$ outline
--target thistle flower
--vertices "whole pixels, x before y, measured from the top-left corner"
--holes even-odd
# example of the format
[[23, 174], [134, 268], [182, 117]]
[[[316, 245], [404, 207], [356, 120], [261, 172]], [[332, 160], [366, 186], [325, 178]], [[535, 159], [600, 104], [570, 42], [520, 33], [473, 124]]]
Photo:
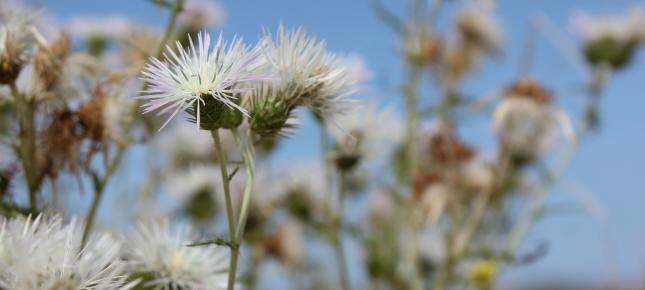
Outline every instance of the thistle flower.
[[342, 58], [326, 50], [326, 44], [322, 41], [317, 41], [315, 37], [309, 37], [302, 28], [289, 30], [280, 24], [275, 39], [267, 32], [261, 43], [266, 61], [277, 72], [287, 103], [306, 106], [310, 108], [318, 115], [325, 115], [346, 109], [348, 102], [346, 97], [356, 91], [356, 84], [361, 80], [362, 76], [356, 74]]
[[264, 251], [271, 256], [277, 258], [285, 267], [292, 267], [297, 264], [303, 253], [303, 235], [301, 226], [297, 222], [291, 221], [286, 221], [281, 224], [270, 234], [266, 238], [263, 243]]
[[575, 14], [572, 21], [574, 30], [582, 36], [583, 42], [584, 55], [589, 62], [594, 65], [607, 64], [616, 69], [621, 68], [631, 61], [635, 51], [645, 40], [645, 10], [638, 8], [634, 8], [622, 15], [590, 15], [583, 12], [579, 12]]
[[375, 103], [370, 103], [363, 106], [359, 106], [352, 111], [345, 114], [335, 114], [328, 123], [328, 129], [336, 141], [336, 146], [333, 153], [333, 157], [337, 165], [340, 169], [347, 170], [354, 168], [361, 160], [372, 157], [377, 153], [377, 149], [382, 150], [383, 146], [394, 143], [400, 138], [399, 124], [393, 114], [392, 109], [386, 109], [378, 111]]
[[296, 168], [290, 168], [283, 172], [280, 179], [274, 179], [274, 183], [269, 187], [271, 196], [278, 200], [282, 206], [284, 206], [290, 214], [304, 222], [308, 222], [321, 218], [322, 213], [326, 210], [327, 205], [323, 197], [324, 193], [324, 182], [320, 177], [322, 176], [320, 166], [311, 164], [300, 166]]
[[143, 25], [138, 25], [128, 30], [121, 38], [121, 56], [127, 65], [134, 63], [144, 63], [150, 55], [154, 55], [156, 52], [156, 45], [161, 42], [163, 32], [157, 28]]
[[568, 141], [576, 138], [570, 121], [566, 114], [552, 105], [553, 95], [538, 82], [529, 78], [525, 78], [518, 81], [507, 88], [503, 100], [495, 110], [493, 118], [493, 128], [500, 136], [502, 150], [521, 160], [531, 160], [547, 148], [555, 133], [560, 130]]
[[165, 127], [180, 111], [188, 110], [196, 124], [203, 129], [210, 130], [221, 128], [237, 127], [242, 122], [242, 114], [249, 114], [239, 104], [239, 98], [235, 95], [250, 89], [248, 82], [263, 79], [256, 71], [259, 52], [255, 50], [251, 50], [236, 38], [229, 44], [223, 41], [221, 34], [212, 48], [210, 35], [206, 33], [199, 33], [196, 46], [190, 38], [189, 50], [185, 51], [183, 46], [179, 42], [175, 43], [178, 53], [168, 46], [165, 56], [165, 63], [156, 58], [152, 58], [142, 73], [142, 80], [148, 84], [148, 88], [144, 90], [140, 98], [146, 100], [143, 106], [145, 114], [157, 110], [162, 114], [170, 113], [169, 117], [161, 128]]
[[247, 109], [249, 113], [249, 126], [253, 132], [262, 137], [271, 138], [280, 135], [287, 134], [289, 130], [296, 127], [296, 121], [293, 115], [293, 111], [296, 105], [290, 101], [288, 97], [288, 91], [282, 88], [274, 82], [267, 81], [256, 82], [253, 89], [244, 94], [244, 105]]
[[418, 32], [413, 30], [407, 33], [404, 43], [403, 51], [409, 62], [411, 62], [420, 65], [424, 65], [437, 60], [441, 55], [443, 48], [442, 40], [438, 36], [431, 32]]
[[469, 8], [459, 11], [457, 17], [457, 29], [461, 38], [464, 43], [473, 47], [485, 53], [490, 54], [496, 53], [500, 48], [502, 41], [502, 36], [498, 25], [492, 17], [491, 14], [480, 9]]
[[104, 102], [104, 107], [102, 113], [102, 117], [104, 133], [103, 132], [104, 137], [113, 141], [118, 144], [123, 145], [127, 143], [129, 135], [127, 128], [132, 121], [132, 108], [135, 106], [135, 102], [130, 98], [126, 92], [115, 90], [109, 92]]
[[65, 61], [70, 51], [70, 39], [68, 34], [62, 34], [56, 41], [46, 46], [41, 46], [36, 53], [33, 60], [35, 72], [41, 82], [43, 90], [48, 91], [54, 90], [60, 83], [60, 79]]
[[65, 30], [69, 32], [74, 38], [79, 38], [84, 40], [86, 45], [87, 53], [95, 57], [101, 57], [107, 49], [111, 40], [118, 39], [124, 36], [134, 25], [124, 15], [111, 15], [104, 17], [72, 17], [65, 25]]
[[182, 25], [198, 30], [218, 25], [222, 23], [226, 17], [222, 7], [219, 6], [215, 1], [209, 0], [188, 0], [184, 3], [182, 12], [180, 15], [179, 20]]
[[208, 220], [214, 217], [217, 213], [217, 204], [221, 202], [217, 199], [222, 195], [216, 194], [221, 187], [221, 178], [219, 178], [219, 169], [211, 165], [197, 165], [179, 172], [173, 172], [168, 179], [168, 189], [170, 194], [177, 197], [182, 202], [183, 208], [183, 212], [195, 220]]
[[[211, 163], [217, 161], [213, 148], [212, 137], [207, 131], [201, 131], [195, 132], [194, 128], [191, 124], [184, 122], [180, 122], [171, 125], [162, 132], [155, 138], [154, 143], [156, 149], [166, 153], [169, 158], [168, 169], [175, 171], [185, 169], [196, 163]], [[238, 156], [239, 149], [231, 133], [227, 131], [220, 132], [223, 149], [227, 156]]]
[[188, 226], [182, 227], [175, 232], [171, 231], [167, 221], [140, 223], [129, 239], [129, 247], [125, 253], [131, 272], [143, 277], [142, 285], [154, 290], [187, 289], [225, 289], [227, 285], [227, 272], [228, 268], [227, 251], [221, 248], [209, 246], [201, 246], [191, 247], [187, 245], [195, 242], [197, 238]]
[[135, 285], [126, 283], [125, 264], [119, 257], [121, 243], [105, 234], [92, 237], [84, 247], [81, 245], [82, 229], [74, 219], [68, 224], [63, 224], [62, 219], [58, 217], [48, 218], [39, 215], [36, 219], [28, 218], [2, 219], [0, 223], [0, 288], [7, 289], [41, 290], [72, 289], [95, 290], [130, 289]]
[[0, 11], [0, 84], [8, 84], [16, 80], [23, 66], [27, 60], [27, 51], [29, 47], [31, 38], [30, 37], [29, 29], [31, 22], [33, 16], [25, 12], [17, 10]]

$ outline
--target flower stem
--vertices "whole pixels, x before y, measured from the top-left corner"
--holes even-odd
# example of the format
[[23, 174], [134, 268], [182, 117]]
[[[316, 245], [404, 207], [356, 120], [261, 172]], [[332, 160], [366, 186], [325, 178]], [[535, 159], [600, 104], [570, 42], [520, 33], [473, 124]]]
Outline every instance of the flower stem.
[[235, 275], [238, 261], [239, 245], [237, 245], [235, 236], [236, 229], [231, 194], [230, 190], [229, 177], [227, 169], [227, 162], [226, 155], [223, 150], [219, 130], [217, 129], [210, 132], [213, 138], [215, 149], [220, 167], [221, 176], [225, 198], [226, 212], [229, 231], [229, 238], [232, 245], [229, 266], [228, 289], [231, 290], [234, 288], [235, 280]]
[[100, 180], [96, 174], [92, 174], [92, 180], [94, 183], [94, 198], [92, 199], [92, 203], [85, 219], [85, 227], [83, 230], [83, 237], [81, 241], [81, 246], [85, 246], [94, 225], [94, 221], [96, 217], [103, 193], [108, 182], [116, 170], [119, 166], [119, 164], [123, 158], [124, 147], [117, 147], [115, 155], [107, 166], [105, 173]]
[[232, 201], [230, 189], [229, 177], [227, 169], [227, 159], [222, 147], [221, 138], [218, 130], [214, 130], [211, 132], [213, 139], [216, 153], [220, 167], [221, 176], [225, 198], [225, 202], [227, 219], [229, 230], [229, 237], [232, 243], [235, 238], [235, 233], [236, 229]]
[[15, 101], [19, 124], [20, 132], [20, 149], [19, 147], [20, 156], [25, 174], [29, 196], [30, 212], [36, 212], [38, 207], [37, 202], [37, 194], [39, 187], [39, 181], [37, 176], [36, 153], [35, 140], [36, 136], [34, 122], [34, 108], [33, 104], [26, 100], [24, 95], [19, 92], [15, 82], [9, 84], [10, 89]]
[[248, 216], [251, 198], [254, 184], [255, 154], [253, 143], [251, 139], [247, 142], [246, 146], [243, 146], [239, 134], [236, 130], [232, 130], [234, 137], [239, 145], [244, 148], [243, 153], [244, 161], [246, 166], [247, 176], [247, 180], [243, 196], [242, 205], [238, 222], [237, 226], [236, 239], [238, 243], [242, 240]]
[[106, 186], [108, 182], [117, 168], [121, 161], [123, 156], [124, 151], [124, 147], [118, 146], [115, 155], [107, 166], [106, 171], [103, 177], [99, 179], [97, 175], [93, 173], [92, 179], [94, 183], [94, 195], [91, 206], [86, 217], [86, 221], [83, 233], [81, 245], [82, 245], [81, 250], [86, 243], [88, 239], [94, 224], [95, 218]]
[[405, 175], [410, 176], [413, 174], [417, 167], [417, 161], [415, 157], [415, 150], [417, 123], [417, 95], [418, 83], [421, 76], [421, 71], [415, 64], [410, 64], [408, 81], [404, 87], [404, 93], [406, 100], [406, 121], [404, 159], [405, 157], [406, 170]]
[[348, 268], [347, 268], [345, 255], [343, 249], [342, 237], [344, 209], [344, 202], [346, 194], [346, 186], [345, 173], [341, 171], [339, 172], [338, 189], [338, 201], [335, 222], [335, 231], [332, 239], [340, 281], [342, 290], [349, 290], [350, 286], [348, 274]]

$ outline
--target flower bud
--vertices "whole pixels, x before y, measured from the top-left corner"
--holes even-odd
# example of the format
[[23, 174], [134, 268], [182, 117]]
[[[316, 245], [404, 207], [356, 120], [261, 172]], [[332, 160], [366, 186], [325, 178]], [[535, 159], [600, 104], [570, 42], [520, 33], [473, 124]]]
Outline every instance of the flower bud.
[[233, 108], [214, 98], [210, 95], [202, 95], [200, 100], [195, 101], [191, 107], [187, 111], [191, 117], [188, 119], [196, 124], [199, 119], [199, 125], [201, 129], [210, 131], [222, 128], [227, 129], [233, 129], [238, 127], [242, 122], [244, 118], [243, 113], [237, 109]]
[[273, 137], [280, 134], [286, 129], [292, 128], [294, 126], [287, 123], [291, 115], [293, 107], [288, 104], [284, 98], [275, 97], [253, 99], [251, 106], [249, 124], [252, 131], [262, 137]]

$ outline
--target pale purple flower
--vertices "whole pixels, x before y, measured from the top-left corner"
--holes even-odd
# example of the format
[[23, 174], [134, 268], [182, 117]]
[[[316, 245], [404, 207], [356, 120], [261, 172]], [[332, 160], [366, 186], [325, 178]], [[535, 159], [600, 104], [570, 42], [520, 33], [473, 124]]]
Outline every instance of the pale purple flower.
[[190, 44], [187, 51], [178, 41], [176, 45], [177, 53], [169, 46], [164, 54], [165, 62], [153, 57], [142, 72], [142, 80], [149, 85], [139, 98], [147, 101], [142, 106], [145, 113], [158, 110], [159, 114], [170, 113], [170, 116], [161, 128], [165, 127], [178, 113], [192, 106], [195, 102], [199, 102], [196, 111], [196, 123], [200, 124], [200, 107], [205, 104], [204, 98], [212, 98], [247, 115], [246, 110], [234, 102], [237, 93], [249, 90], [251, 81], [264, 79], [257, 69], [259, 52], [255, 49], [251, 50], [238, 38], [234, 38], [230, 44], [225, 43], [221, 34], [212, 46], [210, 34], [204, 33], [199, 33], [196, 46], [190, 38]]

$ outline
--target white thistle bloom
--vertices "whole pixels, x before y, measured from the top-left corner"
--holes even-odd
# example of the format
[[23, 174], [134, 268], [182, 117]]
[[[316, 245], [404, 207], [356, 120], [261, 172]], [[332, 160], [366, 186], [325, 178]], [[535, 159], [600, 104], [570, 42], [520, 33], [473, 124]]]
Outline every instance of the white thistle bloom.
[[515, 97], [506, 97], [495, 110], [493, 117], [493, 128], [500, 136], [503, 148], [512, 154], [530, 158], [550, 147], [559, 130], [561, 131], [567, 141], [574, 141], [575, 135], [572, 124], [567, 115], [563, 111], [546, 104], [538, 102], [533, 99], [519, 96]]
[[303, 255], [303, 230], [301, 225], [295, 221], [291, 220], [287, 220], [282, 223], [270, 234], [266, 238], [263, 243], [264, 249], [268, 254], [273, 256], [281, 262], [284, 266], [289, 267], [296, 266]]
[[490, 13], [480, 9], [468, 8], [459, 12], [457, 16], [457, 26], [463, 38], [475, 45], [487, 53], [491, 53], [497, 51], [501, 47], [503, 39], [499, 26]]
[[3, 219], [0, 223], [0, 288], [5, 289], [36, 290], [46, 290], [69, 289], [92, 290], [130, 289], [135, 285], [130, 284], [126, 285], [125, 263], [119, 258], [121, 243], [106, 234], [90, 238], [86, 246], [81, 248], [82, 229], [75, 220], [64, 225], [61, 218], [46, 218], [41, 215], [34, 219], [29, 218]]
[[628, 15], [620, 14], [593, 15], [580, 11], [575, 13], [572, 19], [572, 27], [574, 31], [582, 36], [583, 40], [587, 43], [591, 43], [607, 38], [626, 44], [632, 42], [640, 42], [645, 41], [645, 9], [634, 8], [629, 10]]
[[396, 143], [401, 137], [400, 123], [398, 119], [394, 114], [392, 108], [386, 108], [382, 110], [378, 110], [375, 103], [368, 103], [356, 107], [352, 110], [346, 113], [336, 114], [328, 123], [328, 129], [337, 142], [336, 154], [340, 155], [355, 156], [363, 158], [367, 158], [375, 156], [379, 150], [383, 150], [383, 146]]
[[201, 165], [199, 166], [194, 166], [184, 171], [174, 174], [169, 178], [168, 185], [171, 194], [175, 195], [181, 199], [186, 200], [206, 189], [210, 193], [215, 197], [215, 192], [221, 188], [220, 168], [210, 165]]
[[[172, 125], [162, 132], [155, 140], [154, 146], [169, 156], [170, 161], [169, 168], [171, 170], [183, 169], [189, 164], [196, 162], [211, 162], [216, 159], [213, 147], [213, 141], [210, 133], [202, 130], [195, 132], [194, 128], [189, 123], [183, 122], [172, 124]], [[220, 135], [224, 152], [228, 156], [233, 156], [238, 154], [239, 149], [231, 133], [227, 131], [223, 131]]]
[[137, 227], [135, 232], [131, 235], [126, 255], [130, 263], [132, 272], [141, 274], [146, 278], [149, 274], [151, 278], [142, 282], [145, 287], [150, 287], [156, 290], [185, 289], [202, 290], [225, 289], [227, 285], [228, 268], [227, 249], [211, 246], [199, 246], [191, 247], [186, 246], [197, 241], [197, 238], [188, 226], [179, 228], [176, 232], [172, 232], [167, 221], [157, 222], [141, 223]]
[[124, 36], [134, 26], [128, 18], [123, 15], [110, 15], [105, 17], [98, 17], [94, 16], [90, 17], [85, 16], [83, 17], [73, 17], [65, 24], [65, 28], [72, 36], [80, 38], [102, 37], [115, 39]]
[[333, 53], [327, 51], [325, 41], [319, 41], [314, 37], [309, 37], [303, 29], [299, 28], [289, 30], [280, 24], [275, 38], [267, 31], [261, 43], [267, 63], [275, 69], [287, 98], [300, 105], [308, 106], [318, 113], [322, 114], [333, 113], [345, 109], [349, 101], [346, 97], [356, 92], [356, 84], [361, 81], [363, 76], [357, 75], [357, 71], [352, 68], [347, 61]]
[[183, 10], [179, 18], [180, 22], [190, 27], [200, 29], [220, 25], [225, 20], [225, 14], [222, 7], [212, 0], [187, 0], [183, 6]]
[[103, 113], [104, 135], [117, 143], [122, 144], [126, 143], [129, 132], [126, 131], [126, 125], [131, 122], [132, 117], [131, 112], [136, 103], [124, 92], [117, 92], [107, 96], [104, 104]]
[[144, 113], [159, 110], [159, 114], [170, 113], [170, 116], [161, 128], [165, 127], [176, 114], [191, 107], [196, 101], [196, 123], [200, 125], [200, 108], [206, 105], [206, 98], [211, 98], [229, 107], [247, 114], [245, 109], [240, 106], [235, 102], [237, 98], [236, 94], [248, 90], [248, 82], [263, 79], [256, 72], [258, 55], [258, 50], [250, 50], [239, 38], [235, 38], [229, 45], [220, 36], [212, 47], [210, 35], [206, 33], [199, 33], [196, 46], [191, 38], [187, 52], [179, 42], [176, 43], [177, 53], [169, 46], [165, 54], [166, 63], [153, 57], [142, 72], [142, 80], [148, 83], [148, 87], [140, 98], [148, 101], [143, 104]]

